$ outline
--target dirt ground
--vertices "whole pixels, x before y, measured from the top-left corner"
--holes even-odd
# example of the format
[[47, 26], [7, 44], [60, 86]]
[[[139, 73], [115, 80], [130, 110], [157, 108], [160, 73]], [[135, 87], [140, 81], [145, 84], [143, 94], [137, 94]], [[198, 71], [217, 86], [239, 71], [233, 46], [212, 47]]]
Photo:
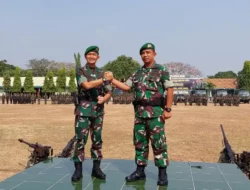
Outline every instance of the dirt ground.
[[[242, 104], [238, 107], [230, 107], [226, 106], [222, 107], [210, 104], [206, 107], [192, 106], [186, 106], [179, 104], [173, 107], [173, 117], [166, 122], [165, 129], [167, 135], [168, 151], [170, 160], [181, 161], [193, 161], [216, 162], [218, 161], [220, 151], [222, 150], [222, 136], [220, 124], [223, 124], [228, 139], [233, 149], [237, 152], [250, 149], [250, 104]], [[53, 146], [54, 154], [58, 154], [74, 134], [74, 126], [73, 105], [42, 105], [0, 105], [0, 144], [1, 148], [0, 155], [0, 181], [5, 179], [24, 169], [30, 153], [27, 146], [18, 142], [17, 138], [22, 138], [27, 141], [34, 143], [39, 142], [40, 144]], [[110, 104], [106, 106], [106, 112], [104, 120], [103, 139], [103, 152], [104, 158], [113, 158], [134, 159], [134, 149], [132, 140], [133, 124], [134, 115], [132, 105], [114, 105]], [[89, 140], [87, 145], [86, 152], [87, 157], [91, 157], [89, 152], [91, 141]], [[150, 159], [153, 159], [151, 148], [150, 150]]]

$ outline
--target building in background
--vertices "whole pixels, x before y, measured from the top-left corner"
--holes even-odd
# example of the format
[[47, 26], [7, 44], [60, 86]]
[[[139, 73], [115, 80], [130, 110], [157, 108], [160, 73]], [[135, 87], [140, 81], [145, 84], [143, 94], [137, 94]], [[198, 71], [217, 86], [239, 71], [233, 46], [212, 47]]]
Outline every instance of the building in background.
[[209, 82], [215, 85], [215, 88], [223, 88], [234, 89], [238, 88], [238, 85], [237, 78], [207, 78], [203, 80], [206, 81], [208, 84]]

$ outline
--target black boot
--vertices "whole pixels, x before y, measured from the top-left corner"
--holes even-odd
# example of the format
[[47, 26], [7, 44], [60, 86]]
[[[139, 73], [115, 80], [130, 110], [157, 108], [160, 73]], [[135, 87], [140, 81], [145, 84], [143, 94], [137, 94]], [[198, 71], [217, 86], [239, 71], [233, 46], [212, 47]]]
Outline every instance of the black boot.
[[100, 167], [100, 160], [94, 160], [93, 163], [92, 176], [97, 178], [100, 179], [105, 179], [106, 177], [106, 176], [102, 171]]
[[139, 180], [145, 180], [146, 178], [145, 171], [144, 173], [145, 166], [143, 166], [137, 165], [137, 168], [135, 172], [134, 172], [129, 176], [128, 176], [125, 178], [127, 182], [131, 182]]
[[73, 175], [72, 176], [72, 181], [76, 181], [80, 180], [83, 176], [82, 175], [82, 162], [74, 162], [75, 166], [75, 171]]
[[168, 179], [166, 171], [166, 167], [159, 167], [158, 181], [157, 185], [162, 186], [167, 186], [168, 184]]

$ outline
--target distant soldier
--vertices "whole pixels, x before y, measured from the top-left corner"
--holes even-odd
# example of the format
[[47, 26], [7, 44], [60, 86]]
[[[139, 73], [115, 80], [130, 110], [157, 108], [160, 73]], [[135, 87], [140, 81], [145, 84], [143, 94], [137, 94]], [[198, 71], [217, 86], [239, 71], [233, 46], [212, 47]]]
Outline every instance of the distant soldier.
[[208, 102], [208, 98], [207, 95], [202, 95], [202, 105], [207, 106]]
[[10, 94], [10, 104], [13, 104], [13, 94]]
[[38, 105], [40, 105], [40, 102], [41, 98], [39, 93], [38, 98]]
[[19, 98], [19, 104], [23, 104], [24, 100], [24, 98], [23, 94], [18, 94], [20, 95]]
[[176, 94], [174, 94], [174, 105], [177, 105], [178, 98]]
[[2, 98], [2, 104], [5, 104], [5, 95], [3, 93]]
[[45, 100], [45, 104], [47, 104], [47, 99], [48, 97], [46, 92], [44, 99]]
[[220, 95], [219, 98], [219, 104], [220, 106], [224, 106], [224, 101], [225, 99], [223, 95]]
[[226, 97], [225, 95], [225, 102], [227, 106], [231, 106], [232, 104], [232, 100], [231, 95], [227, 95]]
[[31, 96], [31, 104], [34, 104], [35, 97], [33, 93]]
[[51, 104], [54, 104], [54, 95], [53, 94], [50, 96], [51, 100]]
[[233, 98], [233, 105], [235, 106], [239, 106], [240, 102], [240, 96], [239, 95], [235, 95]]
[[9, 100], [10, 98], [8, 92], [6, 95], [6, 103], [9, 104]]
[[16, 102], [16, 98], [15, 94], [16, 93], [12, 94], [13, 104], [17, 103]]
[[186, 95], [184, 95], [184, 101], [185, 107], [187, 104], [188, 100], [188, 96]]
[[215, 105], [216, 107], [216, 105], [218, 101], [218, 98], [216, 94], [213, 98], [214, 107]]
[[19, 102], [19, 94], [16, 93], [15, 96], [15, 104], [18, 104]]

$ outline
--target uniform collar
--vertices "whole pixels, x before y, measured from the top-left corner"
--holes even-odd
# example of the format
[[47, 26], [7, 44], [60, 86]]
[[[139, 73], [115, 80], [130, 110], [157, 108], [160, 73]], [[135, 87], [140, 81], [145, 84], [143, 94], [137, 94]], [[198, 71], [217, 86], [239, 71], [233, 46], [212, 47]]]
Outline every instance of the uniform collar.
[[155, 61], [154, 64], [150, 67], [146, 68], [144, 64], [141, 68], [144, 69], [153, 69], [157, 68], [156, 63]]
[[93, 68], [88, 65], [88, 63], [86, 63], [85, 66], [87, 69], [97, 69], [96, 64], [95, 67], [93, 67]]

